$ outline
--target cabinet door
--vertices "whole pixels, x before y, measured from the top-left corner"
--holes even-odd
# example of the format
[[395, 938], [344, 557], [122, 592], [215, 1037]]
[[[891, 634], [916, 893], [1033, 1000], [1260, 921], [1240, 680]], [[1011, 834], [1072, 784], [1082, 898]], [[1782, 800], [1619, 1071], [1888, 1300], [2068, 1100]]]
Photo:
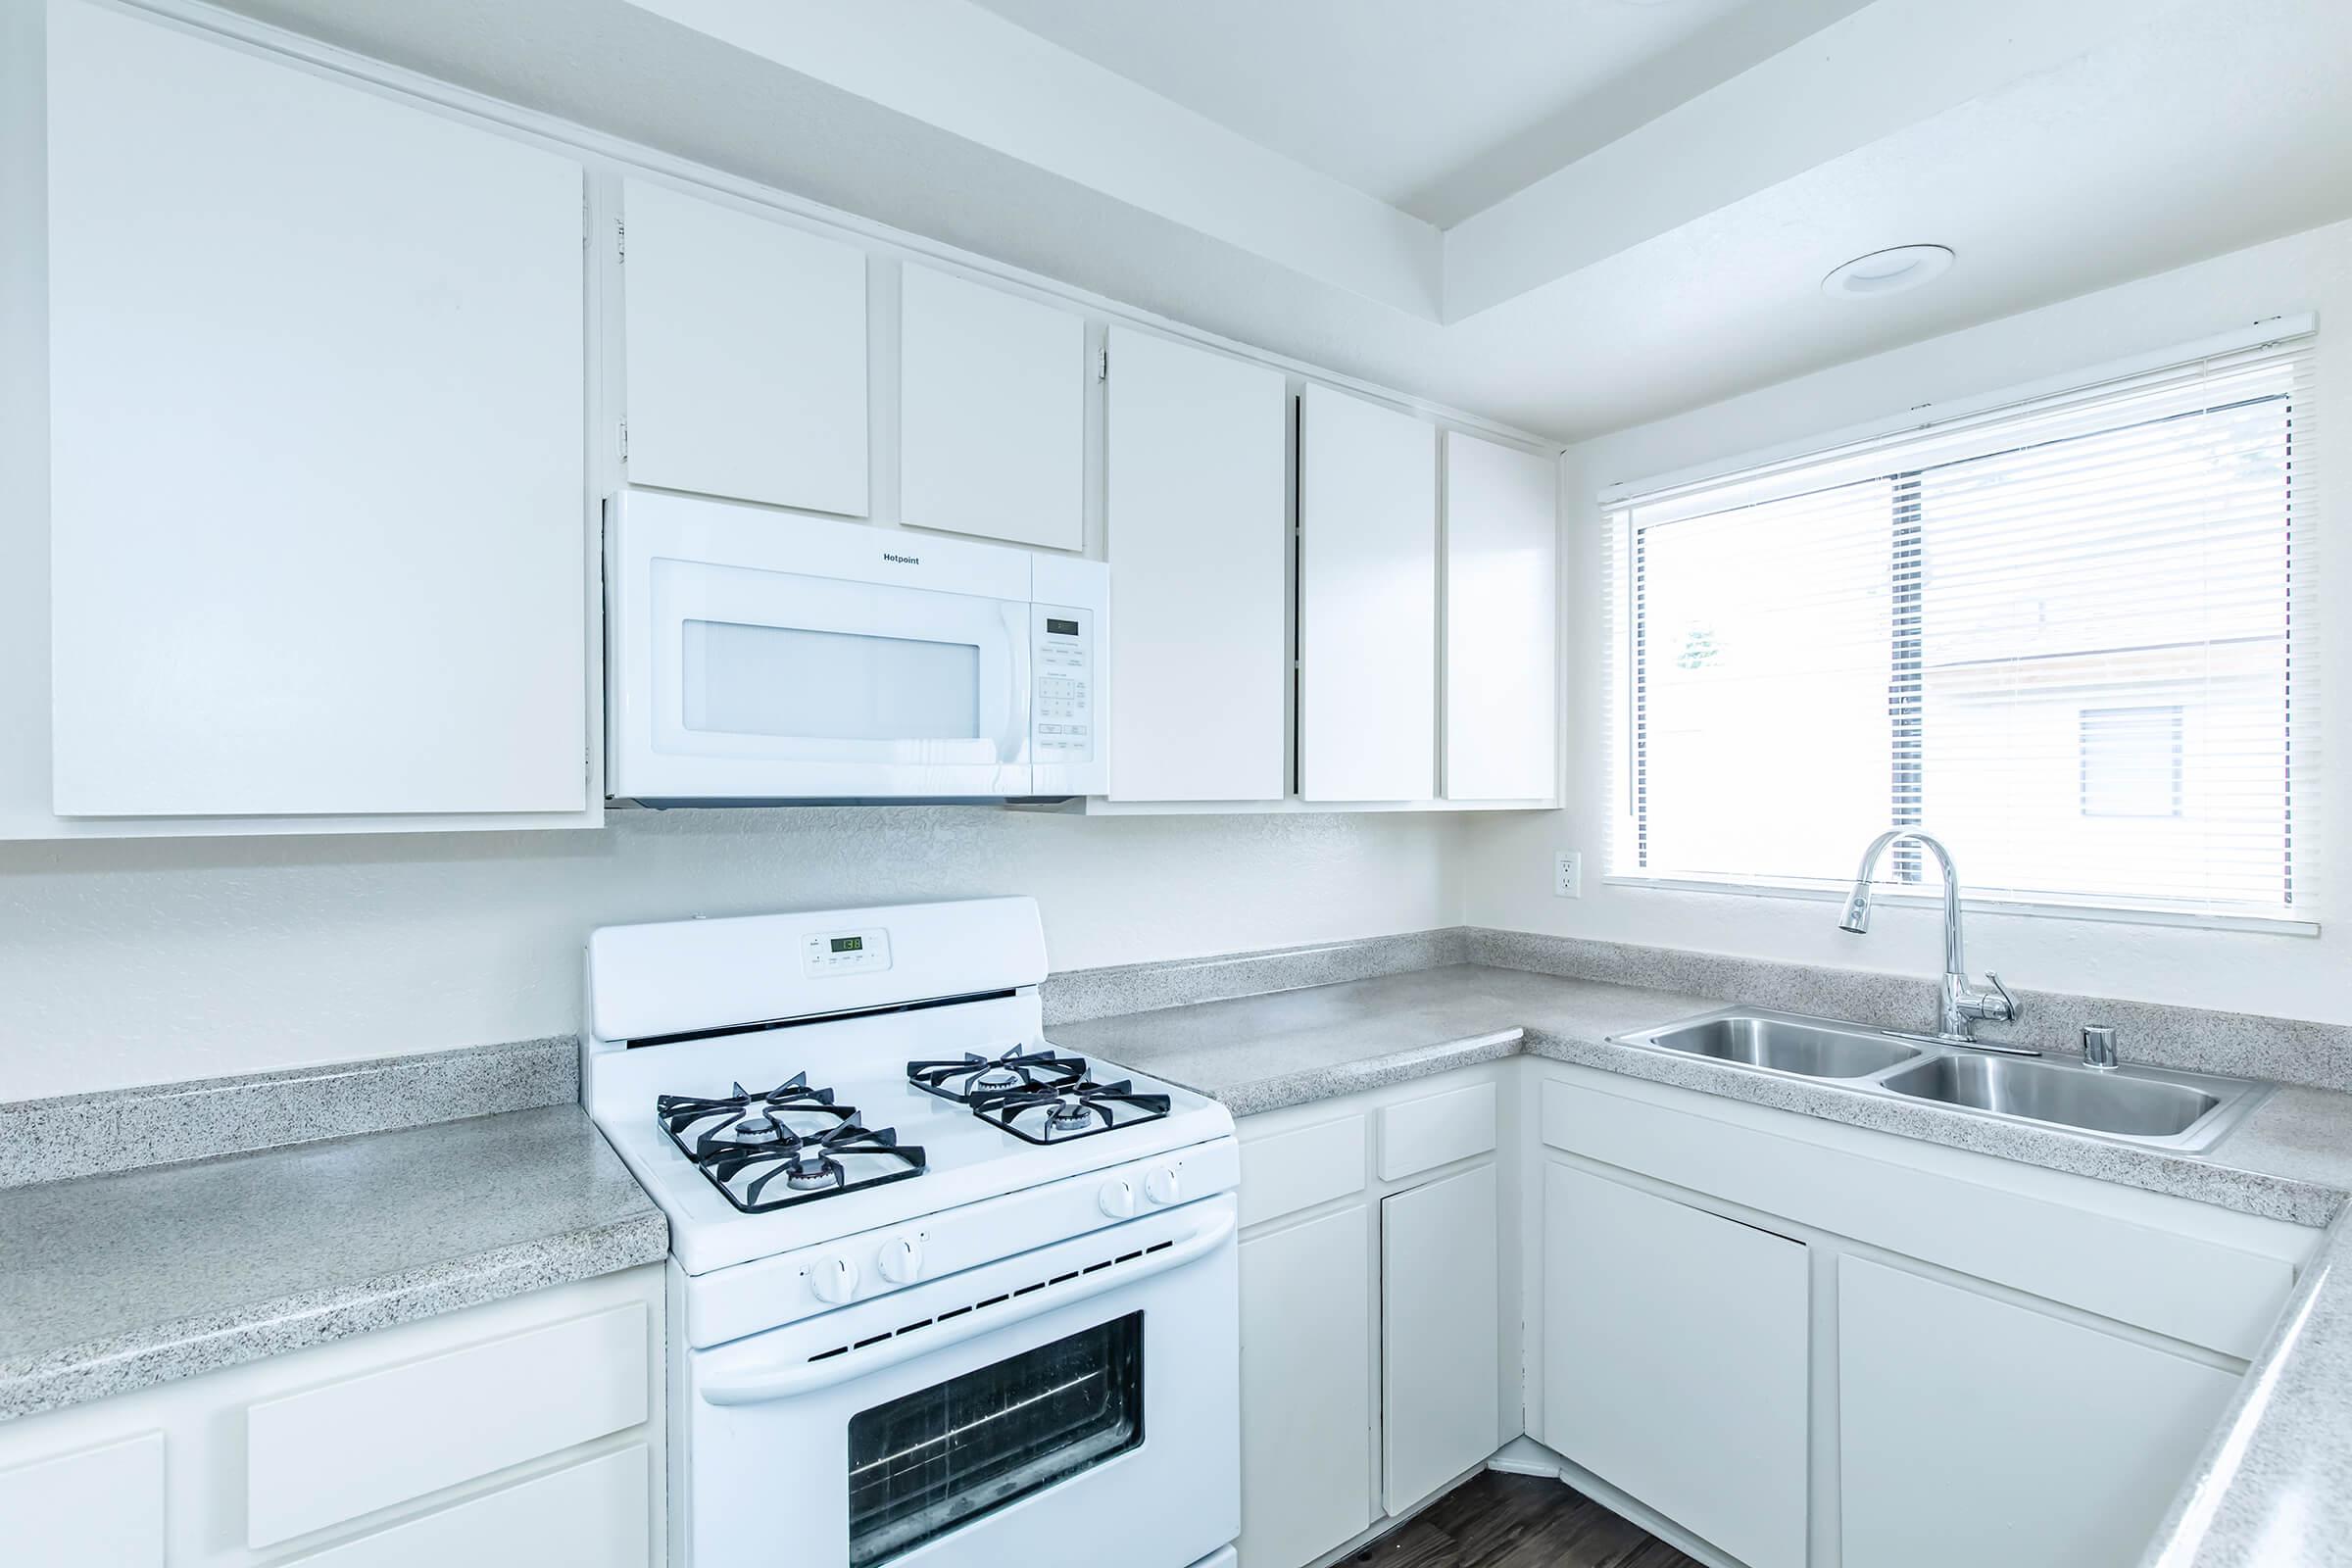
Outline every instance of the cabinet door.
[[1501, 1444], [1497, 1384], [1499, 1348], [1497, 1188], [1495, 1169], [1491, 1163], [1387, 1198], [1382, 1204], [1384, 1508], [1399, 1514], [1493, 1454]]
[[1107, 555], [1117, 587], [1111, 645], [1111, 796], [1135, 801], [1249, 801], [1280, 799], [1287, 792], [1286, 696], [1289, 684], [1286, 468], [1289, 404], [1285, 377], [1276, 371], [1130, 329], [1114, 328], [1108, 336], [1112, 369], [1107, 389]]
[[623, 287], [628, 477], [632, 483], [859, 516], [868, 511], [866, 258], [855, 247], [658, 185], [625, 180]]
[[1369, 1208], [1358, 1204], [1298, 1225], [1247, 1239], [1240, 1245], [1243, 1523], [1239, 1545], [1243, 1568], [1298, 1568], [1368, 1528], [1376, 1514], [1371, 1487], [1376, 1407], [1371, 1379], [1371, 1244]]
[[0, 1471], [0, 1559], [16, 1568], [163, 1568], [166, 1550], [165, 1437], [159, 1431]]
[[1436, 789], [1437, 543], [1435, 428], [1409, 416], [1311, 384], [1301, 394], [1299, 416], [1299, 794], [1312, 802], [1430, 800]]
[[1548, 799], [1557, 793], [1557, 524], [1555, 461], [1454, 432], [1446, 433], [1445, 795], [1451, 800]]
[[63, 816], [566, 811], [587, 805], [582, 170], [553, 153], [133, 15], [64, 0], [50, 8], [48, 127], [54, 808]]
[[2134, 1563], [2239, 1381], [2232, 1373], [1959, 1288], [1850, 1257], [1839, 1261], [1840, 1484], [1844, 1568], [2067, 1568]]
[[1085, 323], [1074, 314], [908, 263], [903, 270], [901, 370], [902, 521], [910, 525], [1067, 550], [1083, 548]]
[[1544, 1443], [1752, 1568], [1801, 1568], [1807, 1552], [1808, 1258], [1801, 1244], [1564, 1166], [1552, 1165], [1544, 1189]]

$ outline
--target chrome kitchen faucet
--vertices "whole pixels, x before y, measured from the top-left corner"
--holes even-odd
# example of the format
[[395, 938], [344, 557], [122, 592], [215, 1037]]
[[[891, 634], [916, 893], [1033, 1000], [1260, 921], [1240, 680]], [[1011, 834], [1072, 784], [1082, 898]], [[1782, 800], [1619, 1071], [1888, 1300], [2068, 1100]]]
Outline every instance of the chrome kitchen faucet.
[[1976, 1020], [2012, 1021], [2018, 1016], [2019, 1006], [1995, 973], [1987, 971], [1987, 985], [1979, 986], [1968, 975], [1964, 960], [1959, 885], [1952, 857], [1938, 840], [1923, 832], [1896, 828], [1877, 837], [1865, 852], [1839, 926], [1847, 932], [1862, 934], [1868, 931], [1872, 895], [1871, 878], [1884, 852], [1895, 842], [1907, 840], [1922, 846], [1936, 858], [1943, 879], [1943, 963], [1938, 1028], [1934, 1038], [1943, 1044], [2019, 1055], [2039, 1055], [2038, 1051], [1978, 1043], [1972, 1034]]

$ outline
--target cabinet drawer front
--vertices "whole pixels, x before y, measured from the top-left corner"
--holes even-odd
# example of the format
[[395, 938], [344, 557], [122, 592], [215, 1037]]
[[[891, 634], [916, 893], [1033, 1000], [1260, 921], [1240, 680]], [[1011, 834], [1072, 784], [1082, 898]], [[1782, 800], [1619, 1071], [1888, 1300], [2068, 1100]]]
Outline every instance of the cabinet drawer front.
[[1241, 1154], [1240, 1223], [1245, 1227], [1275, 1219], [1364, 1189], [1367, 1184], [1365, 1117], [1351, 1114], [1335, 1120], [1252, 1139], [1243, 1123]]
[[248, 1545], [267, 1546], [521, 1463], [642, 1422], [648, 1417], [647, 1308], [634, 1302], [537, 1330], [466, 1348], [252, 1406], [248, 1412]]
[[638, 1444], [296, 1560], [288, 1568], [509, 1568], [518, 1564], [562, 1564], [565, 1568], [645, 1568], [651, 1559], [649, 1494], [651, 1462], [647, 1446]]
[[1386, 1107], [1382, 1111], [1380, 1174], [1384, 1180], [1397, 1180], [1494, 1149], [1497, 1142], [1495, 1087], [1491, 1081]]
[[2257, 1352], [2292, 1285], [2293, 1269], [2278, 1259], [1997, 1187], [1840, 1151], [1555, 1080], [1544, 1084], [1541, 1131], [1548, 1146], [1933, 1262], [2245, 1359]]
[[164, 1568], [166, 1544], [165, 1438], [159, 1431], [0, 1471], [0, 1558], [13, 1568]]

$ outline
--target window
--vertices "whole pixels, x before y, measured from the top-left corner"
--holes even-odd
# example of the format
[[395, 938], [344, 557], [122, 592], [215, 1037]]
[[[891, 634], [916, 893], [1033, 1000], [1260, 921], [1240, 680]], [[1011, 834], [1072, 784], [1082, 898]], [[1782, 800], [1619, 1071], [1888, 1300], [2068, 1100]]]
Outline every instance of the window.
[[[1836, 889], [1870, 837], [1889, 825], [1923, 827], [1950, 845], [1971, 896], [2037, 903], [2309, 919], [2316, 716], [2311, 674], [2310, 352], [2274, 343], [1705, 480], [1607, 500], [1613, 766], [1619, 792], [1609, 869], [1619, 879]], [[1881, 876], [1926, 886], [1936, 877], [1932, 859], [1897, 852]]]
[[2178, 706], [2084, 710], [2081, 716], [2082, 815], [2090, 816], [2179, 817], [2182, 809], [2183, 708]]

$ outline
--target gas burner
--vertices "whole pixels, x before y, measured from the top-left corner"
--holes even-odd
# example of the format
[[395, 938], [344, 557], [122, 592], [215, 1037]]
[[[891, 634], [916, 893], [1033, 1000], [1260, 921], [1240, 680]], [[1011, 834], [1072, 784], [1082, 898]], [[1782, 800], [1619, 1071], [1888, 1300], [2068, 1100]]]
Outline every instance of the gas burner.
[[911, 1061], [907, 1065], [908, 1082], [942, 1098], [972, 1105], [985, 1097], [1049, 1091], [1077, 1086], [1086, 1082], [1088, 1063], [1083, 1057], [1047, 1051], [1032, 1053], [1018, 1045], [993, 1058], [967, 1053], [961, 1060]]
[[1170, 1096], [1135, 1093], [1130, 1079], [1104, 1085], [1082, 1079], [1065, 1085], [976, 1097], [970, 1101], [977, 1118], [1035, 1145], [1049, 1145], [1093, 1136], [1164, 1118], [1170, 1111]]
[[[895, 1129], [868, 1130], [851, 1118], [821, 1132], [804, 1134], [785, 1131], [777, 1141], [760, 1145], [735, 1144], [714, 1146], [695, 1162], [735, 1208], [746, 1213], [761, 1213], [843, 1193], [861, 1190], [922, 1174], [927, 1166], [922, 1148], [899, 1145]], [[780, 1175], [785, 1196], [771, 1198], [764, 1196]]]
[[738, 1082], [729, 1097], [658, 1096], [657, 1116], [680, 1152], [698, 1162], [711, 1153], [745, 1147], [773, 1148], [798, 1135], [823, 1132], [855, 1120], [855, 1108], [835, 1105], [833, 1090], [808, 1088], [803, 1073], [764, 1093], [749, 1092]]

